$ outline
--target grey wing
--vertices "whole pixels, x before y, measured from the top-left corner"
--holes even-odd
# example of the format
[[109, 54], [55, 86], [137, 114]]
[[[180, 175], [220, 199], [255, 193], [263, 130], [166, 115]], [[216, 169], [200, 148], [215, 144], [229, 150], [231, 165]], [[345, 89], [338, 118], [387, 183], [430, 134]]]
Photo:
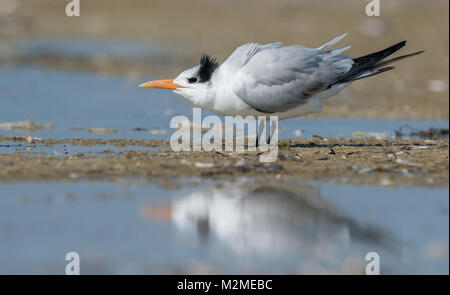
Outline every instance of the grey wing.
[[339, 54], [350, 47], [344, 47], [333, 50], [323, 50], [322, 48], [312, 49], [299, 46], [271, 47], [260, 51], [256, 54], [237, 72], [233, 90], [235, 94], [249, 105], [259, 111], [267, 113], [282, 112], [296, 107], [307, 102], [309, 98], [325, 89], [351, 68], [353, 61], [346, 55]]

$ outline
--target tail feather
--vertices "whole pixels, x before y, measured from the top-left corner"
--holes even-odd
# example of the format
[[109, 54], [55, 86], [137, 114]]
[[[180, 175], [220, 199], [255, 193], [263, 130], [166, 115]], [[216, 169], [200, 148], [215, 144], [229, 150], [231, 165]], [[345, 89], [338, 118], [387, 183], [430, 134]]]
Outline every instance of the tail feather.
[[326, 55], [329, 56], [335, 56], [351, 48], [351, 46], [346, 46], [338, 48], [328, 51]]
[[398, 43], [383, 50], [363, 56], [353, 59], [354, 64], [350, 70], [337, 79], [338, 80], [327, 87], [329, 88], [340, 83], [345, 83], [375, 75], [392, 69], [395, 67], [383, 67], [385, 66], [406, 58], [420, 54], [425, 51], [421, 51], [405, 55], [387, 60], [383, 60], [387, 57], [391, 55], [406, 45], [406, 40]]

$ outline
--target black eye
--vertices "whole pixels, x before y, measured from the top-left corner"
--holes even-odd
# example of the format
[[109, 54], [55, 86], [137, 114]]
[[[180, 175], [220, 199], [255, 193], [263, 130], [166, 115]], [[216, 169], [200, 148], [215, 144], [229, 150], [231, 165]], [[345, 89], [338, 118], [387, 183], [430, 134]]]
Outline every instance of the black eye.
[[190, 83], [194, 83], [197, 82], [197, 78], [193, 77], [194, 78], [188, 78], [188, 82]]

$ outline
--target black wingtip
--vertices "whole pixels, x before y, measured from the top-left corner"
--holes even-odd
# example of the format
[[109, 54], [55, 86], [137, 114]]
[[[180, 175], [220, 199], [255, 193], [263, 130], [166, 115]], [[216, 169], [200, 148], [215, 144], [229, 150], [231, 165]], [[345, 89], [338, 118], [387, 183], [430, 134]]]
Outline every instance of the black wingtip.
[[410, 54], [405, 55], [405, 57], [408, 57], [418, 55], [423, 53], [427, 51], [423, 50], [422, 51], [418, 51]]
[[369, 54], [353, 59], [353, 60], [356, 64], [363, 63], [367, 65], [374, 64], [399, 50], [406, 45], [407, 40], [404, 40], [393, 45], [380, 51], [379, 51]]
[[394, 53], [393, 52], [397, 51], [406, 45], [407, 41], [405, 40], [400, 42], [399, 42], [385, 49], [378, 52], [378, 53], [385, 52], [385, 53], [390, 52]]
[[[376, 52], [363, 56], [353, 59], [354, 64], [351, 69], [342, 76], [335, 82], [328, 87], [330, 87], [338, 83], [342, 83], [357, 80], [378, 74], [387, 71], [394, 69], [394, 67], [383, 67], [391, 63], [425, 52], [421, 51], [397, 57], [393, 58], [389, 60], [384, 59], [393, 54], [399, 50], [406, 45], [407, 41], [405, 40], [393, 45], [380, 51]], [[373, 71], [377, 69], [379, 70], [368, 75], [364, 75], [369, 71]]]
[[406, 45], [407, 41], [406, 40], [402, 41], [389, 47], [382, 51], [388, 52], [392, 52], [392, 53], [398, 50]]
[[393, 66], [389, 66], [391, 67], [385, 67], [380, 69], [375, 73], [377, 74], [391, 70], [395, 69], [395, 67]]

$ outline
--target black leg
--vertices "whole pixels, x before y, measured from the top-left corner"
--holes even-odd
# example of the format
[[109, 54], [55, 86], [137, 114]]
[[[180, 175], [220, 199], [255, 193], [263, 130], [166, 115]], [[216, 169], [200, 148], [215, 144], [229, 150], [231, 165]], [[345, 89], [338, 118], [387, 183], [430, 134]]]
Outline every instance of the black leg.
[[[259, 147], [260, 140], [260, 136], [262, 136], [262, 132], [263, 130], [258, 125], [258, 130], [256, 138], [256, 147]], [[269, 129], [270, 120], [266, 119], [264, 128], [266, 132], [266, 136], [267, 134], [267, 130], [269, 130]], [[266, 139], [266, 143], [269, 145], [270, 145], [271, 139], [271, 132], [269, 131], [269, 135]], [[261, 131], [261, 135], [260, 133]]]

